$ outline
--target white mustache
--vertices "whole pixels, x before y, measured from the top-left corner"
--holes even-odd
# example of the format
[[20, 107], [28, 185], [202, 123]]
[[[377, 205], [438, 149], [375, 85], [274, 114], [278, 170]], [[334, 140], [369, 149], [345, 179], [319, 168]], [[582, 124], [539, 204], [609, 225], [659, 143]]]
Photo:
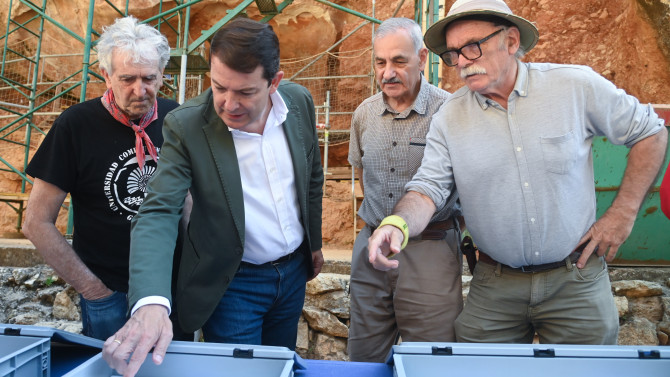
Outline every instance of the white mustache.
[[392, 78], [390, 79], [384, 79], [382, 80], [382, 84], [391, 84], [395, 83], [402, 84], [402, 82], [397, 78]]
[[485, 74], [487, 73], [485, 69], [483, 67], [475, 65], [471, 65], [461, 70], [460, 75], [461, 78], [464, 79], [471, 75], [478, 74]]

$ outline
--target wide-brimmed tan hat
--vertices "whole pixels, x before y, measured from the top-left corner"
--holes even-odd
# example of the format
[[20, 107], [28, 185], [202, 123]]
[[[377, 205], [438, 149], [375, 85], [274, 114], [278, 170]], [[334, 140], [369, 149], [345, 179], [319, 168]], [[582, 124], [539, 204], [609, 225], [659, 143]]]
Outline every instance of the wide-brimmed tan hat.
[[450, 9], [446, 17], [432, 25], [425, 33], [424, 40], [426, 47], [438, 55], [442, 54], [447, 50], [445, 33], [448, 24], [458, 19], [469, 16], [477, 16], [477, 15], [498, 17], [506, 20], [517, 26], [520, 32], [520, 43], [522, 48], [527, 52], [535, 46], [539, 39], [539, 33], [536, 27], [529, 21], [521, 17], [514, 15], [506, 3], [502, 0], [457, 0]]

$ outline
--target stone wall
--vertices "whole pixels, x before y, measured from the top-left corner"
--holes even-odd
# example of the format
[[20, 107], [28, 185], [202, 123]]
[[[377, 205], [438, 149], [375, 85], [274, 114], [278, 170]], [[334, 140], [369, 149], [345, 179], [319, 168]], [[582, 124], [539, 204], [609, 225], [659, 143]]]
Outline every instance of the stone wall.
[[[55, 275], [52, 269], [44, 265], [31, 267], [0, 267], [0, 323], [47, 326], [77, 333], [81, 331], [78, 295], [69, 285]], [[668, 345], [670, 333], [670, 268], [629, 268], [611, 267], [609, 272], [616, 304], [619, 311], [620, 324], [619, 345]], [[349, 360], [346, 352], [349, 317], [349, 267], [347, 262], [327, 261], [324, 272], [307, 284], [305, 304], [299, 324], [297, 351], [303, 358], [333, 360]], [[466, 299], [471, 276], [467, 273], [463, 278], [463, 294]]]

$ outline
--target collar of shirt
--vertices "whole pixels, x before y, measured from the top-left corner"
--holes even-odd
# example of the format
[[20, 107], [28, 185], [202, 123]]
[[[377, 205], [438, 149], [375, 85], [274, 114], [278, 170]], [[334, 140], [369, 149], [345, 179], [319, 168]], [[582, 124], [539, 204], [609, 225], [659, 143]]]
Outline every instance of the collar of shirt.
[[[528, 94], [529, 81], [528, 74], [528, 67], [524, 63], [517, 59], [517, 64], [518, 68], [517, 72], [517, 76], [513, 90], [518, 97], [526, 97]], [[493, 101], [484, 96], [479, 93], [475, 92], [475, 96], [481, 108], [485, 110], [494, 103]]]
[[[278, 91], [276, 91], [270, 95], [270, 99], [272, 106], [271, 110], [266, 121], [264, 130], [272, 127], [276, 127], [282, 124], [287, 119], [288, 109], [285, 102], [281, 96]], [[242, 134], [250, 134], [246, 132], [228, 127], [229, 131], [233, 133]]]
[[392, 109], [388, 104], [383, 94], [382, 95], [383, 101], [378, 102], [377, 108], [373, 110], [375, 114], [382, 115], [386, 112], [397, 114], [400, 118], [405, 118], [409, 115], [412, 110], [421, 115], [425, 114], [427, 110], [428, 94], [430, 92], [423, 87], [427, 85], [432, 85], [421, 74], [421, 87], [419, 93], [412, 106], [403, 111], [404, 112], [399, 113]]

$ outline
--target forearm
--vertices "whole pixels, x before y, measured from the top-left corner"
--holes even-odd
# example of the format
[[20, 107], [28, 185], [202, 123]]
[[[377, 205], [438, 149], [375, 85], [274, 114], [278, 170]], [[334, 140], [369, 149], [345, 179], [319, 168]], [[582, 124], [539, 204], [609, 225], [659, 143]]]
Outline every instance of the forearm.
[[667, 143], [667, 131], [664, 129], [656, 134], [642, 140], [633, 146], [629, 154], [627, 166], [617, 195], [612, 205], [608, 211], [616, 211], [625, 216], [635, 218], [647, 193], [654, 182], [662, 166]]
[[89, 269], [76, 254], [74, 250], [57, 229], [55, 224], [60, 208], [66, 195], [64, 191], [52, 184], [36, 178], [32, 190], [27, 207], [23, 228], [25, 236], [32, 242], [48, 264], [52, 266], [58, 275], [71, 285], [87, 299], [95, 299], [107, 296], [112, 293]]
[[409, 191], [396, 205], [393, 211], [394, 214], [403, 218], [408, 226], [409, 232], [409, 236], [413, 237], [418, 235], [426, 228], [436, 209], [435, 205], [429, 197], [414, 191]]
[[54, 269], [58, 276], [62, 278], [73, 287], [87, 299], [94, 299], [103, 297], [109, 295], [110, 291], [104, 284], [81, 260], [76, 254], [72, 247], [57, 229], [54, 224], [46, 223], [31, 225], [30, 237], [29, 238], [46, 262]]

